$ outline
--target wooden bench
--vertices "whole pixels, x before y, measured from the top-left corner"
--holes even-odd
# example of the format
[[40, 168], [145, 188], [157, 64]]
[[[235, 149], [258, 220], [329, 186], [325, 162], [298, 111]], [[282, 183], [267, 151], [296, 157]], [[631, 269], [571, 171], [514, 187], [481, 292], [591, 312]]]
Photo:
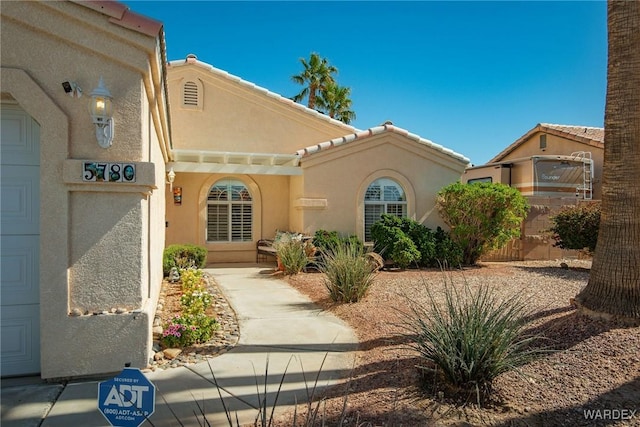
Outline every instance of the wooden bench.
[[266, 262], [268, 256], [276, 257], [277, 252], [273, 245], [273, 240], [266, 239], [262, 239], [257, 242], [257, 247], [256, 260], [257, 264], [261, 260]]

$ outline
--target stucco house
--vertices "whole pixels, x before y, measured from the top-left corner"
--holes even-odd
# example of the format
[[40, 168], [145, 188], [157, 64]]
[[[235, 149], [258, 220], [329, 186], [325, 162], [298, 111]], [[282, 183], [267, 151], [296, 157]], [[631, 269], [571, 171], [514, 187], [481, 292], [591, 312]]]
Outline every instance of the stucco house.
[[173, 157], [166, 167], [175, 173], [172, 194], [167, 194], [167, 243], [194, 243], [208, 247], [210, 262], [256, 260], [256, 241], [265, 238], [273, 238], [277, 230], [295, 231], [312, 235], [317, 229], [334, 230], [367, 240], [370, 225], [384, 212], [412, 217], [433, 228], [443, 224], [435, 211], [435, 195], [440, 188], [459, 179], [469, 160], [463, 156], [390, 124], [385, 124], [361, 131], [200, 61], [190, 54], [186, 59], [170, 62], [167, 76], [172, 121]]
[[574, 251], [567, 251], [554, 247], [546, 231], [551, 225], [549, 217], [563, 206], [587, 201], [600, 199], [604, 153], [604, 128], [540, 123], [527, 132], [485, 164], [467, 168], [462, 178], [463, 182], [489, 181], [502, 183], [518, 189], [528, 200], [532, 207], [522, 227], [522, 238], [511, 241], [505, 248], [493, 252], [483, 259], [487, 260], [523, 260], [552, 259], [579, 255]]
[[603, 160], [604, 156], [604, 128], [540, 123], [507, 147], [484, 165], [473, 166], [466, 169], [463, 178], [463, 182], [478, 180], [489, 180], [506, 184], [517, 188], [526, 196], [575, 197], [586, 199], [600, 199]]
[[[2, 290], [1, 301], [1, 376], [39, 373], [44, 378], [73, 377], [120, 371], [125, 365], [146, 366], [152, 345], [152, 324], [162, 278], [161, 257], [164, 245], [165, 167], [170, 146], [163, 29], [160, 23], [129, 11], [125, 5], [114, 2], [48, 2], [27, 1], [0, 3], [1, 51], [1, 211]], [[107, 150], [98, 144], [98, 133], [105, 136], [109, 129], [95, 124], [88, 107], [92, 89], [97, 87], [101, 78], [112, 96], [113, 142]]]
[[[470, 162], [464, 156], [388, 123], [361, 131], [197, 60], [195, 56], [167, 63], [163, 24], [130, 11], [126, 5], [113, 1], [0, 2], [2, 56], [1, 60], [2, 310], [2, 376], [39, 374], [44, 378], [65, 378], [119, 372], [124, 366], [145, 367], [153, 353], [153, 321], [162, 279], [162, 250], [171, 243], [195, 243], [208, 248], [208, 262], [255, 262], [257, 241], [284, 230], [313, 234], [319, 228], [368, 238], [369, 226], [384, 212], [414, 218], [432, 228], [442, 224], [434, 205], [437, 190], [459, 179]], [[112, 107], [112, 122], [104, 115]]]

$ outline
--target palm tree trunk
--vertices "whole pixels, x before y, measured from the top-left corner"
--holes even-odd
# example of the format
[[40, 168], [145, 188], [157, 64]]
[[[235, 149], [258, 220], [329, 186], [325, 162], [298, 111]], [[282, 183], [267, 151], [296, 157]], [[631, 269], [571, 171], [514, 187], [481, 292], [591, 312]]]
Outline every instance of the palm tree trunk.
[[589, 282], [576, 298], [576, 302], [585, 313], [610, 315], [628, 319], [640, 319], [640, 1], [609, 1], [608, 6], [608, 36], [609, 42], [607, 88], [605, 115], [605, 141], [601, 219], [598, 237]]

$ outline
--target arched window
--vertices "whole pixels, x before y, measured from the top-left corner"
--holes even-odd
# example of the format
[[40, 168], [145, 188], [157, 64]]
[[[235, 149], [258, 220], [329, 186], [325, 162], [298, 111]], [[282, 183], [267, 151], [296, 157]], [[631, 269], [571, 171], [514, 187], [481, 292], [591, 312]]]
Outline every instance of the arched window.
[[369, 242], [372, 241], [371, 232], [371, 227], [375, 222], [379, 220], [382, 214], [389, 214], [404, 218], [407, 214], [407, 201], [405, 192], [401, 186], [393, 180], [388, 178], [380, 178], [371, 183], [367, 189], [364, 199], [364, 211], [365, 241]]
[[209, 191], [207, 201], [207, 242], [241, 242], [252, 241], [252, 222], [253, 218], [252, 197], [248, 189], [241, 181], [228, 179], [224, 179], [216, 182]]

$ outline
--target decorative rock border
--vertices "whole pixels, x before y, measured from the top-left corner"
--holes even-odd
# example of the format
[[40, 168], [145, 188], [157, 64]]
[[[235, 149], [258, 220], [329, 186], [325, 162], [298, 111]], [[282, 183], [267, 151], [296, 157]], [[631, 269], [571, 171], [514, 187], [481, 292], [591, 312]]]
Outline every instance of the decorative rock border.
[[212, 339], [205, 343], [195, 345], [182, 349], [166, 349], [162, 350], [159, 339], [163, 332], [161, 320], [165, 303], [167, 282], [163, 282], [153, 324], [154, 342], [153, 346], [155, 353], [154, 357], [149, 362], [147, 370], [152, 371], [178, 367], [206, 361], [223, 353], [234, 347], [238, 343], [240, 333], [236, 314], [213, 278], [205, 272], [202, 276], [206, 282], [206, 288], [213, 298], [212, 307], [220, 327], [214, 333]]

